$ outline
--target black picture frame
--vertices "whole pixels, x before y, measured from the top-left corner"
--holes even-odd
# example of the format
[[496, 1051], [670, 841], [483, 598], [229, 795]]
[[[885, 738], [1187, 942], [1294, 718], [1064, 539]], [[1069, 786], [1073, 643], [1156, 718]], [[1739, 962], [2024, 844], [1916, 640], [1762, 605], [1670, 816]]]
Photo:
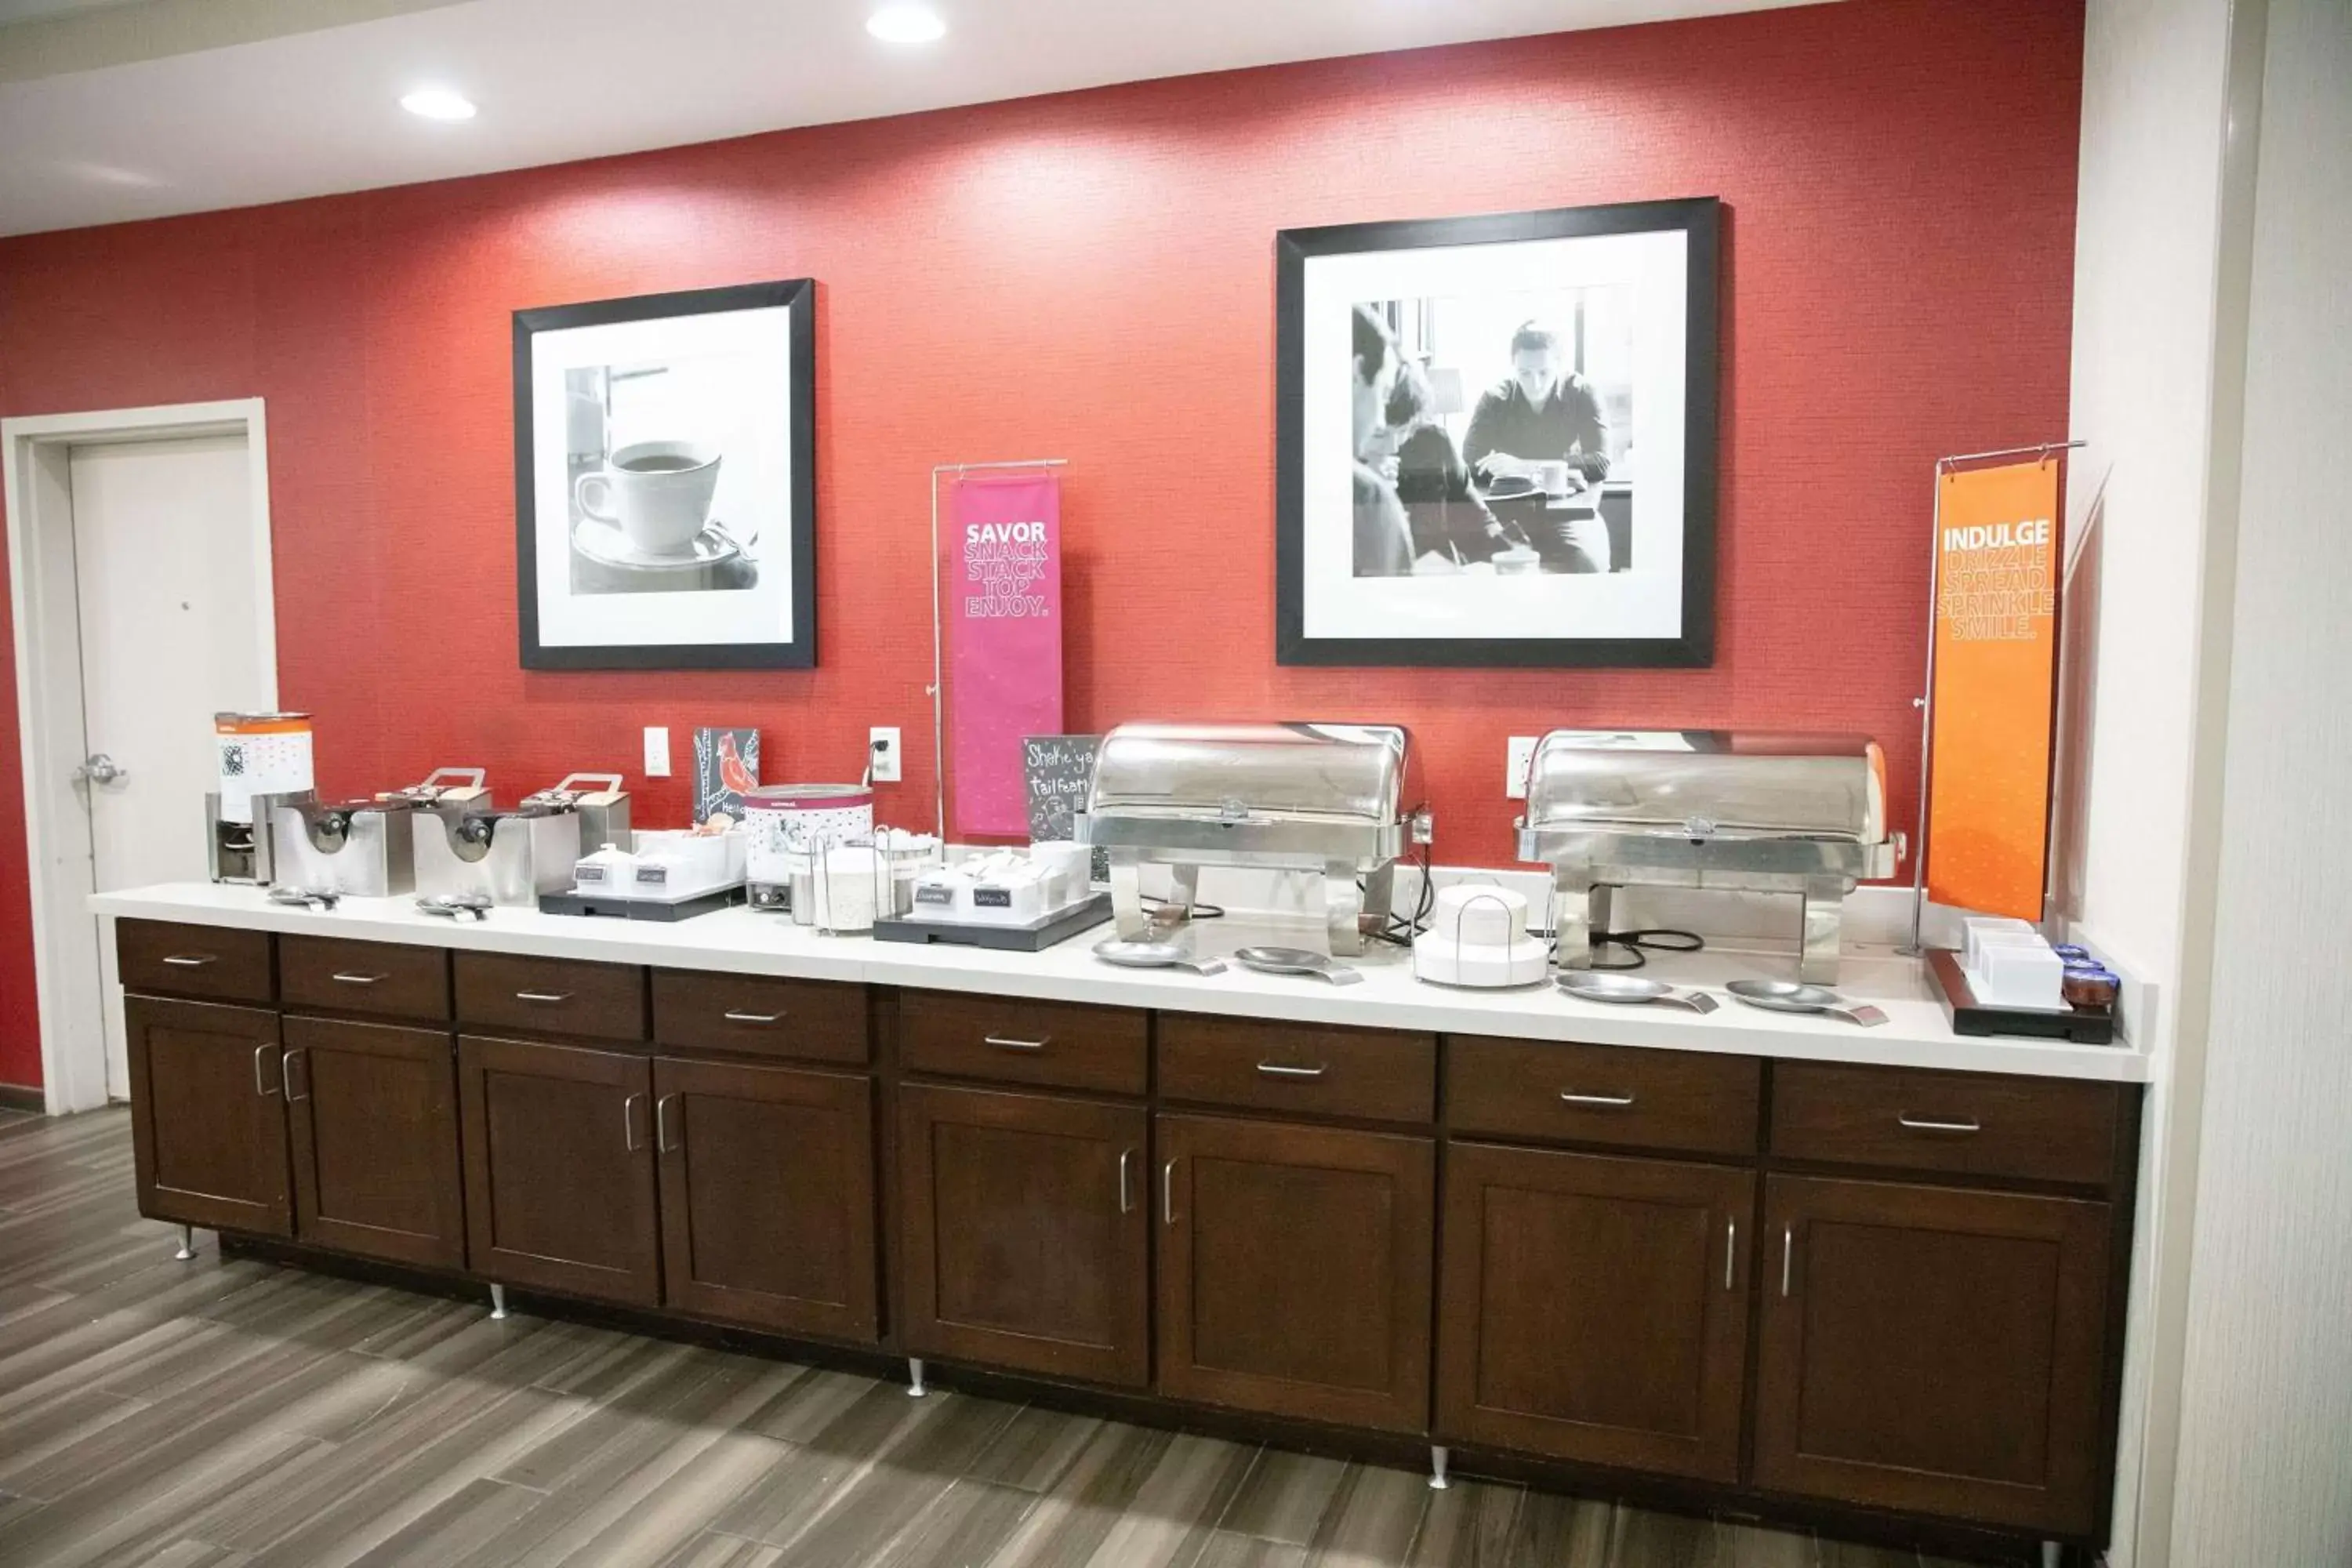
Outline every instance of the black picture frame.
[[[806, 278], [623, 298], [519, 310], [512, 316], [520, 664], [535, 670], [809, 668], [817, 663], [816, 581], [815, 280]], [[790, 402], [789, 562], [793, 637], [788, 641], [730, 644], [544, 645], [541, 639], [531, 343], [538, 333], [557, 330], [774, 308], [786, 310]]]
[[[1276, 235], [1276, 659], [1283, 666], [1472, 668], [1704, 668], [1713, 664], [1717, 517], [1722, 203], [1713, 196], [1433, 219], [1376, 222], [1285, 230]], [[1685, 235], [1685, 467], [1680, 635], [1669, 637], [1609, 638], [1462, 637], [1454, 638], [1309, 637], [1305, 630], [1305, 319], [1307, 263], [1318, 258], [1435, 247], [1462, 247], [1675, 230]]]

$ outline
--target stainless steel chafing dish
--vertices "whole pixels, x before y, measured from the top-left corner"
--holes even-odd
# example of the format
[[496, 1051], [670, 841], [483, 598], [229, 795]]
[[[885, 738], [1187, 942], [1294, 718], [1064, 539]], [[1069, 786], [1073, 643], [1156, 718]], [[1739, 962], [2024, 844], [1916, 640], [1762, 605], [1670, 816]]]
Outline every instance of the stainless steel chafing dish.
[[1619, 886], [1657, 886], [1796, 894], [1802, 901], [1801, 978], [1824, 984], [1836, 979], [1843, 897], [1861, 880], [1891, 877], [1903, 852], [1903, 836], [1886, 831], [1885, 760], [1875, 742], [1861, 737], [1697, 731], [1558, 731], [1546, 734], [1534, 753], [1517, 847], [1521, 859], [1551, 864], [1557, 962], [1561, 968], [1589, 968], [1593, 938], [1610, 929], [1611, 894]]
[[1392, 909], [1392, 866], [1412, 839], [1418, 798], [1412, 793], [1407, 732], [1400, 727], [1312, 723], [1212, 724], [1131, 723], [1112, 729], [1097, 750], [1085, 811], [1076, 817], [1076, 837], [1108, 851], [1115, 922], [1121, 939], [1141, 940], [1154, 921], [1143, 908], [1139, 877], [1146, 863], [1170, 867], [1175, 888], [1160, 923], [1188, 918], [1202, 866], [1239, 866], [1310, 873], [1319, 878], [1330, 950], [1334, 954], [1356, 954]]

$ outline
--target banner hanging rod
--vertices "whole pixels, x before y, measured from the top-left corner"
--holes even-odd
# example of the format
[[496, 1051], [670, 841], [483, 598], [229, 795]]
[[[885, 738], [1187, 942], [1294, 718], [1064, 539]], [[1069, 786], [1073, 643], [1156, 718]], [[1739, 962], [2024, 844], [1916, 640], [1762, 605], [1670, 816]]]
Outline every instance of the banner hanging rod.
[[1053, 458], [1041, 459], [1003, 460], [933, 465], [930, 482], [930, 574], [933, 660], [931, 680], [927, 689], [933, 709], [936, 834], [943, 850], [947, 841], [945, 813], [945, 765], [943, 716], [942, 616], [939, 544], [939, 482], [941, 476], [983, 471], [1052, 469], [1067, 466], [1068, 458]]
[[2084, 447], [2088, 444], [2085, 439], [2072, 439], [2067, 441], [2032, 445], [1939, 458], [1936, 462], [1939, 471], [1969, 463], [2031, 455], [2046, 458], [2049, 454]]

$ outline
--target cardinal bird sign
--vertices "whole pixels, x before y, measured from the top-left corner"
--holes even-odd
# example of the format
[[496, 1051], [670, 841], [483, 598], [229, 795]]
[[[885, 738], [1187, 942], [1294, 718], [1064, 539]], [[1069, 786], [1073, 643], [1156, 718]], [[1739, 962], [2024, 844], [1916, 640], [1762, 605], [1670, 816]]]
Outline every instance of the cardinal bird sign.
[[723, 813], [739, 823], [743, 817], [742, 795], [759, 784], [760, 734], [756, 729], [703, 727], [695, 731], [694, 821], [708, 822], [713, 815]]

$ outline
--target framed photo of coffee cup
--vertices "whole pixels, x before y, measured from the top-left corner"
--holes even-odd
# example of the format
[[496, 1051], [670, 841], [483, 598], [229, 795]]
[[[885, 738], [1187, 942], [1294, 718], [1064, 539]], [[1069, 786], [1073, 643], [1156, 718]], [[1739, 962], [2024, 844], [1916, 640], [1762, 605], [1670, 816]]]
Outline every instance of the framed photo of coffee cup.
[[814, 283], [804, 279], [520, 310], [513, 315], [518, 582], [521, 666], [542, 669], [807, 668], [815, 664]]
[[1276, 652], [1282, 665], [1490, 667], [1703, 667], [1712, 663], [1717, 490], [1719, 202], [1701, 198], [1284, 231], [1277, 236]]

